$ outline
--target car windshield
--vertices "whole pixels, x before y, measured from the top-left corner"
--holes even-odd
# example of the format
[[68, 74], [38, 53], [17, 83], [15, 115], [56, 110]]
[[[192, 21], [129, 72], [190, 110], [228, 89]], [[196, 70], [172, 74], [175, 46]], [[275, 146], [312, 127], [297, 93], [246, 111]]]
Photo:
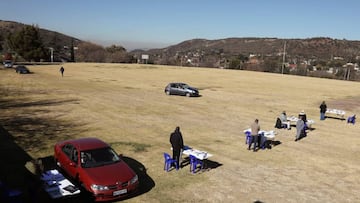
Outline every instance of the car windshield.
[[80, 152], [81, 160], [81, 166], [84, 168], [90, 168], [102, 166], [107, 165], [109, 165], [120, 161], [119, 157], [113, 149], [109, 147], [105, 148], [104, 148], [89, 150]]

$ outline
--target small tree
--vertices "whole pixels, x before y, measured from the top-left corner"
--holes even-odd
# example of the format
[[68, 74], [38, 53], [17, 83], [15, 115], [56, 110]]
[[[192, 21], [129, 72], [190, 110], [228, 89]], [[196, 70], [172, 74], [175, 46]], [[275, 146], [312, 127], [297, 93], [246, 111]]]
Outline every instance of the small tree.
[[8, 40], [10, 48], [16, 52], [26, 60], [30, 61], [32, 60], [36, 61], [40, 61], [40, 59], [48, 58], [47, 53], [45, 49], [42, 41], [39, 34], [38, 28], [34, 26], [25, 26], [22, 30], [12, 35], [9, 35]]

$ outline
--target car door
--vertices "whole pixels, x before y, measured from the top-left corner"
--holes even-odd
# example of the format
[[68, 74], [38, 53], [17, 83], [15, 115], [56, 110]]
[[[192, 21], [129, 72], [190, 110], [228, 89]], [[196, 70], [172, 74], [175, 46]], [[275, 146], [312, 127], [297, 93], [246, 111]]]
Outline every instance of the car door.
[[172, 83], [170, 86], [170, 93], [174, 95], [175, 95], [179, 94], [178, 89], [178, 84], [176, 83]]
[[62, 167], [71, 177], [75, 177], [77, 173], [78, 167], [79, 153], [75, 146], [74, 146], [71, 144], [67, 144], [62, 147], [63, 153], [65, 156], [63, 159]]
[[181, 84], [175, 84], [173, 90], [174, 93], [172, 94], [179, 95], [183, 95], [183, 91], [182, 86]]

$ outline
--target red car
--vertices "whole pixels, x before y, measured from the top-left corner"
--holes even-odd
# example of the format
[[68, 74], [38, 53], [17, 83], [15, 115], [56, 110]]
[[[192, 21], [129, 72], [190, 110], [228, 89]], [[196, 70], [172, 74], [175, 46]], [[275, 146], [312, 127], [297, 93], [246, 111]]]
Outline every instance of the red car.
[[81, 139], [77, 139], [64, 141], [57, 143], [54, 147], [54, 156], [56, 164], [72, 178], [88, 191], [94, 195], [95, 201], [107, 201], [119, 199], [137, 190], [139, 183], [137, 174], [126, 164], [108, 144], [96, 138], [83, 138]]

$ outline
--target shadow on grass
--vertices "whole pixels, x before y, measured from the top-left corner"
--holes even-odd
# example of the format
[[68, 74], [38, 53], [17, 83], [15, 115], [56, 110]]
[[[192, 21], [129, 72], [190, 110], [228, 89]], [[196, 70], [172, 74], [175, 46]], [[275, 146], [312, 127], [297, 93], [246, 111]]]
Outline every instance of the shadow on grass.
[[267, 142], [266, 140], [265, 147], [267, 149], [272, 149], [272, 147], [274, 147], [278, 145], [282, 144], [282, 142], [278, 140], [268, 140]]
[[[50, 107], [72, 103], [76, 103], [79, 101], [75, 99], [57, 100], [52, 100], [46, 99], [35, 101], [30, 101], [25, 97], [26, 93], [21, 90], [12, 89], [0, 87], [0, 94], [5, 93], [3, 94], [11, 97], [6, 98], [0, 98], [0, 106], [1, 112], [0, 122], [3, 128], [10, 133], [13, 140], [25, 151], [31, 150], [40, 151], [49, 147], [49, 143], [52, 145], [60, 140], [63, 140], [79, 133], [79, 128], [81, 124], [65, 121], [59, 119], [60, 114], [66, 114], [66, 110], [56, 115], [51, 112]], [[46, 95], [47, 91], [39, 90], [30, 94]]]
[[[66, 114], [66, 110], [57, 114], [53, 114], [49, 107], [71, 103], [76, 105], [79, 101], [75, 99], [59, 100], [52, 100], [46, 99], [35, 101], [30, 101], [25, 98], [26, 92], [10, 88], [5, 88], [0, 86], [0, 95], [4, 95], [0, 100], [0, 111], [1, 115], [0, 120], [0, 180], [4, 187], [0, 188], [0, 198], [5, 190], [4, 188], [13, 189], [22, 192], [18, 197], [20, 202], [42, 203], [43, 202], [66, 202], [87, 203], [93, 201], [90, 194], [86, 192], [82, 192], [78, 195], [54, 200], [42, 189], [42, 183], [40, 180], [40, 172], [56, 168], [52, 155], [41, 158], [33, 158], [26, 151], [37, 151], [48, 150], [49, 147], [53, 147], [56, 142], [71, 138], [80, 133], [80, 128], [82, 124], [65, 121], [58, 119], [59, 115]], [[139, 191], [126, 199], [148, 192], [155, 186], [155, 182], [147, 175], [145, 166], [139, 162], [129, 157], [123, 157], [124, 161], [139, 175]], [[30, 94], [47, 94], [47, 91], [36, 90]], [[0, 199], [1, 203], [13, 201], [9, 199]], [[34, 170], [29, 170], [29, 165], [31, 165]]]
[[[202, 170], [208, 170], [215, 169], [223, 165], [224, 164], [222, 164], [218, 162], [207, 159], [202, 161], [204, 161], [204, 162]], [[190, 159], [189, 157], [185, 157], [185, 159], [184, 157], [180, 164], [180, 168], [183, 168], [190, 165]]]
[[329, 119], [343, 120], [341, 121], [347, 120], [345, 118], [341, 117], [329, 116], [325, 116], [325, 119], [331, 118]]
[[[28, 179], [34, 178], [30, 172], [25, 168], [25, 164], [32, 159], [24, 150], [15, 143], [11, 135], [0, 125], [0, 160], [1, 164], [0, 169], [0, 180], [3, 186], [0, 189], [1, 196], [0, 197], [0, 202], [8, 202], [13, 201], [14, 198], [19, 199], [24, 199], [26, 194], [24, 194], [27, 189], [26, 183]], [[17, 190], [22, 192], [22, 194], [16, 197], [8, 198], [5, 194], [6, 190]]]
[[134, 171], [138, 176], [139, 178], [139, 187], [138, 192], [134, 194], [129, 196], [127, 199], [149, 192], [155, 185], [155, 183], [153, 179], [147, 174], [145, 166], [143, 164], [132, 158], [124, 156], [122, 156], [122, 158]]
[[[34, 202], [38, 203], [47, 202], [53, 202], [42, 189], [42, 185], [39, 176], [39, 171], [34, 167], [30, 167], [33, 171], [28, 168], [29, 165], [33, 166], [37, 159], [30, 156], [27, 151], [37, 151], [46, 150], [58, 141], [69, 138], [78, 133], [79, 126], [69, 122], [59, 120], [56, 115], [49, 116], [50, 111], [46, 108], [56, 105], [61, 105], [65, 103], [73, 102], [76, 100], [47, 100], [31, 101], [27, 100], [23, 90], [18, 90], [11, 88], [6, 88], [0, 85], [0, 95], [4, 95], [0, 99], [0, 164], [0, 179], [1, 183], [0, 192], [0, 202], [11, 202], [15, 201], [22, 202]], [[5, 193], [10, 190], [20, 192], [16, 200]], [[46, 92], [39, 90], [36, 94], [46, 94]], [[44, 106], [44, 109], [39, 108]]]
[[24, 102], [16, 102], [9, 100], [2, 100], [0, 101], [0, 105], [3, 109], [7, 109], [14, 108], [24, 107], [47, 106], [53, 106], [62, 104], [67, 103], [78, 102], [78, 100], [74, 99], [69, 99], [65, 100], [44, 100], [40, 101]]

